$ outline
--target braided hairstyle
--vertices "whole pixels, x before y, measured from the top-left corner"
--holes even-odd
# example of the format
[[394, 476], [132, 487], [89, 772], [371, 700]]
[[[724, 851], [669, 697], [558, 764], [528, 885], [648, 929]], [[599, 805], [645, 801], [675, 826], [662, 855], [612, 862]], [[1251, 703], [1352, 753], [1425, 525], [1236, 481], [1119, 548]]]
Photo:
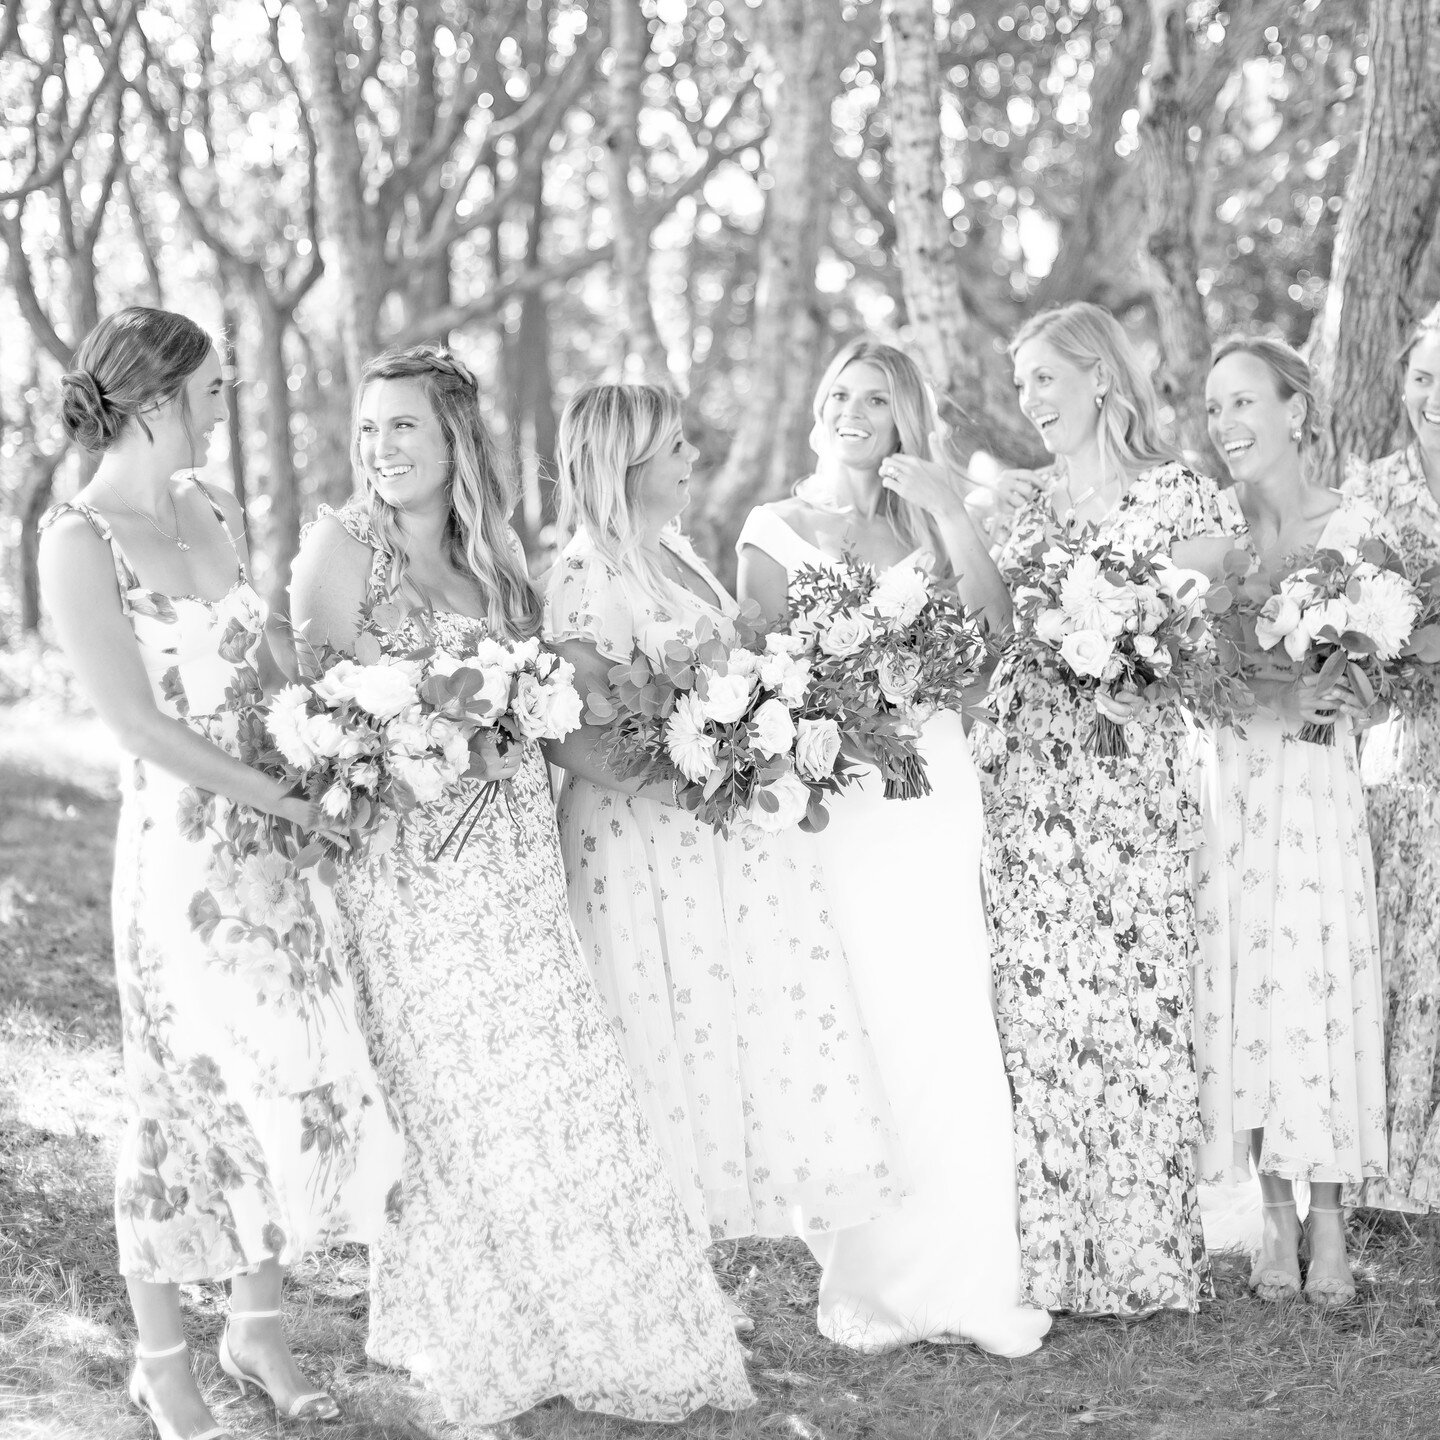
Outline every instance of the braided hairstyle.
[[448, 467], [447, 484], [448, 513], [443, 540], [447, 558], [456, 570], [472, 575], [485, 594], [486, 620], [493, 633], [512, 639], [528, 639], [539, 632], [542, 612], [540, 597], [531, 582], [509, 518], [516, 502], [516, 490], [481, 414], [477, 381], [471, 371], [445, 348], [432, 344], [384, 352], [366, 364], [356, 391], [352, 429], [352, 462], [368, 503], [371, 528], [379, 546], [392, 556], [390, 589], [430, 611], [429, 601], [407, 575], [408, 559], [397, 511], [375, 489], [360, 456], [360, 409], [366, 386], [380, 380], [415, 380], [421, 385], [446, 441]]
[[185, 433], [195, 443], [184, 382], [199, 369], [214, 347], [208, 334], [188, 317], [160, 309], [136, 306], [123, 309], [102, 320], [83, 338], [75, 354], [75, 366], [61, 377], [61, 421], [68, 435], [85, 450], [96, 453], [110, 449], [122, 436], [132, 420], [150, 440], [153, 436], [142, 415], [179, 396]]

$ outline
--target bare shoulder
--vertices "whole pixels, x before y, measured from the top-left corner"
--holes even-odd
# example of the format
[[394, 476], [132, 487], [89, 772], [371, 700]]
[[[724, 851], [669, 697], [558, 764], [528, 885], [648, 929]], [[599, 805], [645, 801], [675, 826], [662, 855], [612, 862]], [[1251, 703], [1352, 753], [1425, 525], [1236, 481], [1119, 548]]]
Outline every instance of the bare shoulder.
[[67, 567], [74, 564], [88, 565], [102, 558], [109, 562], [109, 546], [86, 517], [78, 510], [66, 506], [57, 508], [42, 521], [40, 541], [40, 562], [42, 567]]
[[333, 512], [322, 513], [305, 531], [295, 563], [297, 575], [301, 566], [320, 572], [331, 566], [339, 567], [344, 574], [358, 572], [367, 574], [374, 554], [372, 547], [350, 532]]

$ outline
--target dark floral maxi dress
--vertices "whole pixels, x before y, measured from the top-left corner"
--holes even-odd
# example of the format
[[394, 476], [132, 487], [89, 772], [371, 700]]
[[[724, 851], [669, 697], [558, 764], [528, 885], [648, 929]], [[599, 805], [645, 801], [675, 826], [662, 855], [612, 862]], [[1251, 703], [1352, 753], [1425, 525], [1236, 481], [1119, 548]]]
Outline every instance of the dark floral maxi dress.
[[[973, 744], [986, 798], [988, 899], [994, 928], [997, 1019], [1014, 1100], [1024, 1301], [1046, 1308], [1088, 1314], [1132, 1315], [1158, 1308], [1196, 1309], [1208, 1275], [1197, 1200], [1194, 1154], [1199, 1128], [1192, 1036], [1192, 974], [1196, 942], [1189, 855], [1200, 835], [1195, 744], [1178, 712], [1127, 727], [1132, 752], [1126, 757], [1096, 757], [1084, 745], [1094, 723], [1093, 706], [1038, 672], [1014, 648], [1002, 658], [992, 686], [996, 725], [976, 727]], [[1140, 476], [1100, 527], [1102, 538], [1150, 550], [1203, 534], [1234, 533], [1240, 513], [1210, 480], [1178, 464], [1165, 464]], [[1060, 477], [1051, 471], [1049, 488], [1019, 512], [997, 558], [1003, 574], [1057, 522], [1051, 499]]]

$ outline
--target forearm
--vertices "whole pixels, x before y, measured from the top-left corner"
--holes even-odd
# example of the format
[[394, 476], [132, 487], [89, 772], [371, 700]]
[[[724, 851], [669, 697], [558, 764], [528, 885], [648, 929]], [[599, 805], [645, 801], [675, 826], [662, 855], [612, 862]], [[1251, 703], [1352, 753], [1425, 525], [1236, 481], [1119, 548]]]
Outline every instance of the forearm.
[[967, 608], [982, 615], [994, 634], [1004, 634], [1012, 624], [1013, 610], [1010, 594], [990, 554], [988, 546], [966, 510], [960, 507], [938, 520], [941, 537], [945, 544], [952, 569], [956, 574], [958, 595]]
[[662, 782], [648, 782], [636, 778], [622, 779], [607, 766], [600, 755], [599, 735], [595, 727], [582, 726], [562, 740], [541, 742], [548, 763], [592, 783], [628, 795], [655, 800], [674, 807], [675, 801], [672, 786]]

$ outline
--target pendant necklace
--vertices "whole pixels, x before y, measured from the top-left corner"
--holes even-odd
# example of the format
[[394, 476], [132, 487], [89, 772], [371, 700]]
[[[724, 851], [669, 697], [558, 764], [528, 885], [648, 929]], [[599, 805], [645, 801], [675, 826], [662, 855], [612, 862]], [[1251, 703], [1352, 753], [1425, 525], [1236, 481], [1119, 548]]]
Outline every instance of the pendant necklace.
[[167, 533], [154, 518], [132, 506], [121, 492], [108, 481], [102, 479], [102, 482], [127, 510], [150, 525], [169, 543], [176, 545], [183, 552], [188, 552], [191, 548], [180, 536], [181, 526], [178, 514], [178, 508], [173, 492], [168, 492], [176, 531], [174, 535]]

